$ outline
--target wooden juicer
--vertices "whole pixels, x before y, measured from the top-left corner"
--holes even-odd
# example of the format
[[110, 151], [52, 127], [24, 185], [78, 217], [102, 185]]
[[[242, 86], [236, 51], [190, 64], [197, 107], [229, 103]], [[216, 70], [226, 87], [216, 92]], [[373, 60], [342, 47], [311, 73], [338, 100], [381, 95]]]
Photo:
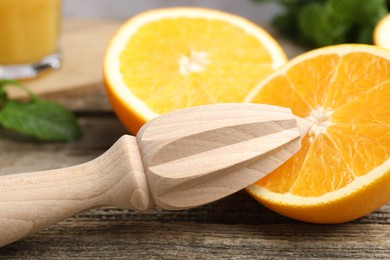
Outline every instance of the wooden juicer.
[[160, 116], [149, 122], [140, 130], [136, 137], [127, 135], [123, 136], [105, 153], [92, 161], [79, 165], [61, 169], [0, 176], [0, 247], [27, 236], [83, 211], [104, 206], [113, 206], [143, 211], [155, 206], [169, 210], [178, 210], [196, 207], [215, 201], [240, 190], [257, 181], [281, 165], [301, 148], [300, 140], [310, 129], [311, 123], [292, 114], [290, 109], [267, 105], [239, 103], [241, 104], [217, 104], [183, 109]]

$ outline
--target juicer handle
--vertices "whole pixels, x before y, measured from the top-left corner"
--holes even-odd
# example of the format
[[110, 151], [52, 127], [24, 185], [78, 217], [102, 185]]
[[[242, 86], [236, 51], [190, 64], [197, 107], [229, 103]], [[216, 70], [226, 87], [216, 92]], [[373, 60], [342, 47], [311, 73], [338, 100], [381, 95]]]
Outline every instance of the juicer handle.
[[89, 162], [76, 166], [60, 169], [29, 173], [8, 175], [0, 177], [0, 247], [4, 246], [17, 240], [30, 235], [80, 212], [86, 210], [102, 206], [115, 206], [143, 211], [149, 209], [153, 204], [149, 191], [135, 137], [125, 135], [118, 140], [109, 150], [99, 157]]

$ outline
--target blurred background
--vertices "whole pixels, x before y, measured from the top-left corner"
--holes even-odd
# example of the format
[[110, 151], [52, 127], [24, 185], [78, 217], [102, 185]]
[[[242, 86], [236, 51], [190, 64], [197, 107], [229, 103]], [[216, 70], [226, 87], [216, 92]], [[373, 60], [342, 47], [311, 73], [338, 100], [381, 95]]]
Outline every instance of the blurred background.
[[176, 0], [144, 0], [140, 1], [118, 0], [85, 0], [81, 1], [77, 0], [63, 0], [63, 11], [65, 16], [70, 17], [93, 17], [104, 18], [125, 19], [143, 11], [157, 8], [179, 6], [192, 6], [214, 8], [243, 16], [257, 23], [261, 24], [268, 23], [278, 12], [281, 8], [275, 3], [270, 3], [268, 2], [259, 4], [251, 0]]
[[[66, 17], [81, 17], [115, 19], [124, 20], [146, 10], [165, 7], [186, 6], [207, 7], [233, 13], [247, 18], [263, 27], [276, 37], [280, 35], [308, 48], [313, 48], [343, 43], [373, 43], [373, 31], [378, 21], [388, 13], [390, 8], [390, 0], [318, 0], [314, 1], [308, 0], [195, 0], [145, 0], [141, 1], [115, 0], [108, 1], [102, 0], [86, 0], [82, 1], [72, 0], [64, 0], [63, 10]], [[275, 36], [275, 32], [281, 33]]]
[[179, 7], [183, 6], [211, 8], [235, 14], [244, 17], [261, 26], [277, 39], [286, 52], [288, 57], [291, 58], [302, 52], [303, 48], [299, 44], [284, 37], [278, 29], [272, 25], [273, 19], [284, 11], [283, 6], [277, 1], [249, 0], [158, 0], [85, 0], [81, 1], [77, 0], [63, 0], [63, 13], [66, 18], [80, 18], [103, 19], [123, 21], [135, 15], [148, 10], [167, 7]]

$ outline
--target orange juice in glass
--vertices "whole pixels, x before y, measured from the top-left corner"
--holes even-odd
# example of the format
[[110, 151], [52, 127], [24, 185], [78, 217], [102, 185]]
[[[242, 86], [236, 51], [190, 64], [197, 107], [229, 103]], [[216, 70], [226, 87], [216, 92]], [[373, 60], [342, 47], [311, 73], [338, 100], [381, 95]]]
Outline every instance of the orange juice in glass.
[[34, 77], [38, 72], [47, 68], [59, 68], [61, 64], [60, 60], [58, 43], [59, 42], [61, 15], [61, 0], [0, 0], [0, 78], [23, 78]]

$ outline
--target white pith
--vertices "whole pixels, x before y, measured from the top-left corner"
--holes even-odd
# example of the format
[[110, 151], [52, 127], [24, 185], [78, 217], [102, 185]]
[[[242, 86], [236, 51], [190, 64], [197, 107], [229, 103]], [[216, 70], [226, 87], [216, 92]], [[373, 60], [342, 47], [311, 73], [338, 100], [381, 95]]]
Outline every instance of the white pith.
[[179, 69], [180, 73], [184, 76], [188, 76], [190, 74], [194, 72], [199, 72], [203, 71], [209, 62], [208, 55], [205, 51], [191, 51], [189, 55], [182, 55], [178, 61], [179, 65]]
[[321, 134], [326, 134], [327, 132], [328, 127], [332, 124], [330, 120], [331, 113], [332, 112], [322, 107], [318, 107], [318, 108], [312, 110], [310, 114], [306, 119], [311, 121], [315, 123], [314, 124], [311, 128], [309, 132], [309, 137], [311, 142], [317, 135]]

